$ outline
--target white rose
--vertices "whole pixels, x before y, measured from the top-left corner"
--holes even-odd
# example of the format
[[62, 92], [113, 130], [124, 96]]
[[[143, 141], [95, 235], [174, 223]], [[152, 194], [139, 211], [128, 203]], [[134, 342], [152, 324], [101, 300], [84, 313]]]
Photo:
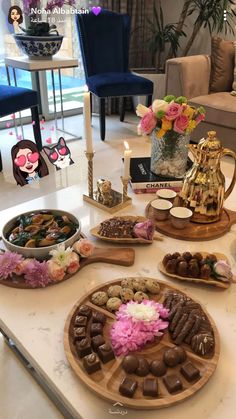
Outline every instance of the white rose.
[[167, 109], [169, 105], [170, 104], [163, 100], [156, 99], [156, 101], [155, 99], [152, 105], [152, 109], [155, 115], [158, 111], [164, 111], [164, 113]]
[[147, 107], [141, 104], [139, 104], [136, 109], [136, 112], [137, 116], [142, 117], [148, 112], [149, 112], [150, 109]]

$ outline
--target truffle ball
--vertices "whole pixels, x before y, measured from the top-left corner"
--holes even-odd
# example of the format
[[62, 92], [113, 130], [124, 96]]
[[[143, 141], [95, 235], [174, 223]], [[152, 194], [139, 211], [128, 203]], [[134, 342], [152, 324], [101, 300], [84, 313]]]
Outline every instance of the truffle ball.
[[170, 367], [174, 367], [179, 363], [180, 357], [177, 351], [172, 348], [165, 351], [163, 359], [166, 365]]
[[147, 360], [143, 358], [140, 358], [138, 361], [138, 366], [136, 370], [136, 374], [139, 376], [146, 376], [149, 372], [149, 364]]
[[158, 377], [161, 376], [165, 375], [166, 371], [167, 373], [167, 368], [164, 362], [160, 360], [155, 360], [151, 362], [150, 366], [150, 370], [153, 375]]
[[130, 373], [131, 374], [135, 372], [138, 367], [139, 363], [139, 362], [138, 358], [132, 355], [128, 355], [123, 359], [122, 366], [126, 373]]
[[186, 351], [184, 350], [185, 349], [179, 346], [175, 346], [174, 349], [175, 353], [176, 351], [179, 357], [179, 363], [181, 363], [185, 361], [187, 357]]

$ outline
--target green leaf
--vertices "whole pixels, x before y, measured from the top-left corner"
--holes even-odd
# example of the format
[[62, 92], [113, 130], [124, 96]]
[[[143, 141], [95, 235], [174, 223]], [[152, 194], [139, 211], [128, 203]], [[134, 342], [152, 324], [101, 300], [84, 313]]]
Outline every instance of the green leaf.
[[175, 101], [176, 97], [173, 95], [169, 95], [165, 96], [163, 100], [167, 102], [168, 103], [172, 102], [170, 101]]

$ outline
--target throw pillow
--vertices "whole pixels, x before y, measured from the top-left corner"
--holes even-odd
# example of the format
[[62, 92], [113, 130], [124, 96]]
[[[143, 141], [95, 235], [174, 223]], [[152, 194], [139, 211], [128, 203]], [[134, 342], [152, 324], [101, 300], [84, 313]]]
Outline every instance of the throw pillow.
[[210, 92], [218, 92], [231, 91], [232, 87], [234, 70], [235, 54], [234, 41], [225, 40], [219, 37], [212, 37], [211, 50], [211, 67], [210, 88]]

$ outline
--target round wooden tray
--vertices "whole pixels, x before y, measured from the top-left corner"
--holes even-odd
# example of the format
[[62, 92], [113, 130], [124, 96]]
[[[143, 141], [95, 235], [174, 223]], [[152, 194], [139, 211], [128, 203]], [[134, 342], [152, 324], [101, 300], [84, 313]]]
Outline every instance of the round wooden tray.
[[[126, 375], [121, 366], [123, 356], [102, 365], [102, 369], [90, 375], [87, 374], [83, 367], [81, 359], [77, 356], [72, 336], [73, 325], [78, 309], [81, 304], [86, 304], [94, 310], [105, 314], [107, 319], [103, 332], [105, 340], [109, 342], [109, 328], [115, 319], [115, 315], [91, 303], [90, 298], [95, 291], [101, 290], [105, 290], [111, 285], [120, 284], [122, 279], [108, 282], [103, 285], [98, 286], [82, 297], [73, 307], [67, 318], [64, 330], [64, 347], [67, 358], [76, 375], [94, 392], [99, 396], [114, 403], [114, 401], [122, 403], [125, 406], [135, 409], [153, 409], [167, 407], [181, 402], [190, 397], [203, 387], [211, 377], [216, 368], [220, 351], [220, 340], [218, 331], [212, 319], [205, 309], [203, 310], [210, 321], [213, 328], [215, 339], [215, 348], [214, 353], [211, 358], [203, 358], [193, 353], [188, 345], [182, 344], [187, 353], [187, 359], [192, 361], [196, 367], [200, 370], [201, 378], [192, 384], [188, 383], [181, 374], [181, 380], [183, 383], [183, 391], [177, 394], [169, 394], [163, 383], [162, 378], [158, 378], [158, 382], [159, 394], [158, 398], [154, 398], [143, 396], [142, 391], [142, 386], [143, 378], [133, 374], [128, 376], [138, 381], [138, 387], [132, 399], [122, 396], [119, 392], [119, 386], [123, 377]], [[138, 356], [143, 357], [150, 361], [159, 358], [165, 349], [175, 346], [172, 341], [167, 331], [158, 343], [154, 343], [147, 345], [142, 351], [134, 353]], [[158, 281], [162, 290], [159, 295], [154, 297], [157, 302], [163, 302], [166, 291], [173, 290], [182, 291], [164, 282]], [[179, 370], [180, 366], [168, 369], [168, 372], [178, 373], [180, 376]], [[146, 377], [153, 377], [151, 374]]]
[[[90, 230], [90, 234], [99, 239], [104, 241], [111, 242], [118, 244], [149, 244], [153, 243], [153, 240], [147, 240], [140, 238], [114, 238], [106, 237], [102, 236], [99, 234], [100, 224], [99, 225], [95, 227]], [[133, 221], [137, 220], [138, 224], [140, 222], [148, 221], [146, 220], [148, 219], [142, 216], [131, 216], [127, 215], [125, 216], [119, 216], [119, 219], [129, 220]]]
[[229, 231], [231, 227], [236, 221], [236, 212], [224, 208], [221, 219], [215, 222], [206, 224], [195, 223], [190, 221], [185, 228], [180, 230], [173, 227], [169, 218], [168, 220], [160, 221], [154, 219], [153, 210], [149, 202], [145, 210], [145, 214], [147, 218], [151, 219], [154, 223], [157, 231], [161, 233], [176, 239], [192, 241], [205, 241], [214, 239], [222, 236]]

